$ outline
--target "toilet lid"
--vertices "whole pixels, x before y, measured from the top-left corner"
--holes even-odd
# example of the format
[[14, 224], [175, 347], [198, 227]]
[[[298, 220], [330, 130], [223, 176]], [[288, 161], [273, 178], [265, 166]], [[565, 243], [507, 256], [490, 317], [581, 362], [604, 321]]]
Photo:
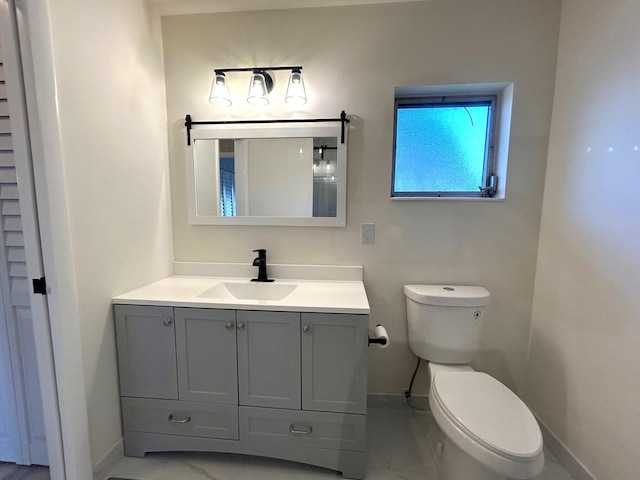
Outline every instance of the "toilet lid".
[[542, 450], [542, 436], [538, 424], [526, 405], [508, 388], [489, 375], [479, 372], [441, 371], [435, 375], [432, 385], [432, 394], [445, 414], [455, 425], [475, 441], [498, 454], [524, 459], [537, 455]]

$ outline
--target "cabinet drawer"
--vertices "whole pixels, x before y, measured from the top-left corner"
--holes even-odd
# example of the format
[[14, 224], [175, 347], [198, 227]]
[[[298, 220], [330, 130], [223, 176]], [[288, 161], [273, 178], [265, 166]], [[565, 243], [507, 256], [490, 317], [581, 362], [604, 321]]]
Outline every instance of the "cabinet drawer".
[[291, 446], [349, 450], [354, 451], [364, 451], [365, 445], [365, 416], [361, 415], [306, 411], [249, 407], [240, 407], [240, 428], [242, 440], [254, 444], [277, 444]]
[[124, 430], [129, 431], [180, 435], [238, 440], [238, 419], [237, 406], [220, 404], [212, 404], [167, 400], [145, 399], [122, 397], [122, 405]]

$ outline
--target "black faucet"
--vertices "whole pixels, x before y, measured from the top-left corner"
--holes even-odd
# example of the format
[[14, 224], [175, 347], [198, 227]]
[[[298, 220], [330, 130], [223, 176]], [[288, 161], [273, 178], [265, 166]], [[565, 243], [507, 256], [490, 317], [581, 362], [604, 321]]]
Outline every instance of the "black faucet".
[[258, 277], [250, 280], [253, 282], [273, 282], [275, 279], [269, 279], [267, 273], [266, 249], [258, 249], [252, 251], [258, 253], [258, 257], [254, 258], [252, 265], [258, 267]]

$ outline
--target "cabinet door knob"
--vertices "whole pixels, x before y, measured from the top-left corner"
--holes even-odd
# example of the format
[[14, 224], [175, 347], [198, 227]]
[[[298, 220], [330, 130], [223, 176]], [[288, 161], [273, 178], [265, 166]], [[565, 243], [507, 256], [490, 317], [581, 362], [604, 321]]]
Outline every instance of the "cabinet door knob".
[[311, 327], [308, 325], [304, 325], [303, 328], [303, 332], [306, 333], [310, 333], [311, 331]]
[[308, 426], [308, 430], [302, 430], [296, 429], [296, 428], [293, 424], [289, 424], [289, 432], [295, 435], [307, 435], [311, 434], [313, 430], [312, 426]]
[[166, 326], [167, 326], [171, 325], [172, 321], [172, 319], [170, 318], [165, 318], [163, 321], [163, 325]]
[[237, 328], [240, 330], [243, 330], [245, 326], [244, 322], [238, 322]]
[[172, 414], [170, 414], [168, 418], [168, 420], [170, 423], [179, 424], [184, 424], [188, 423], [191, 419], [190, 415], [185, 418], [180, 420], [174, 419]]
[[233, 322], [230, 321], [225, 324], [225, 329], [230, 330], [232, 329], [234, 325]]

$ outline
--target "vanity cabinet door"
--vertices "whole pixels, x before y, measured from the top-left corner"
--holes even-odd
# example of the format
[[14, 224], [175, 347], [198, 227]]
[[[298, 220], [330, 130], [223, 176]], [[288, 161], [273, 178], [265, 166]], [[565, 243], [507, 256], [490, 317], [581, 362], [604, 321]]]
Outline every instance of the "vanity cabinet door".
[[366, 414], [367, 357], [368, 335], [368, 315], [336, 314], [302, 313], [302, 409], [307, 410]]
[[238, 396], [237, 391], [236, 312], [232, 310], [185, 308], [175, 308], [179, 399], [202, 402], [211, 402], [237, 405]]
[[173, 307], [122, 305], [114, 305], [120, 386], [121, 396], [169, 399], [178, 399], [177, 376]]
[[239, 386], [239, 405], [299, 409], [301, 405], [300, 352], [300, 314], [292, 312], [237, 311], [238, 368]]

